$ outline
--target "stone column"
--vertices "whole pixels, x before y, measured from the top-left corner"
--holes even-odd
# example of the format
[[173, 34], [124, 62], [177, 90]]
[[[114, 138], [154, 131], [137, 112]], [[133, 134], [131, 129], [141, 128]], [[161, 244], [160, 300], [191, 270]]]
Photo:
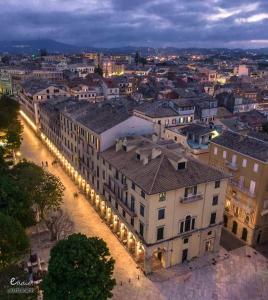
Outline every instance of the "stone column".
[[144, 271], [146, 275], [152, 273], [152, 255], [150, 255], [146, 254], [144, 258]]

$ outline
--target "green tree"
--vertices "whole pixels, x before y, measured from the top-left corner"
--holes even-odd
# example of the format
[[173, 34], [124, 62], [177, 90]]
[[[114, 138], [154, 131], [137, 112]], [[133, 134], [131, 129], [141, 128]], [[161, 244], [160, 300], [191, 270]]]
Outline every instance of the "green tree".
[[34, 212], [32, 208], [32, 202], [27, 193], [21, 190], [14, 177], [10, 173], [12, 172], [8, 170], [4, 171], [0, 177], [0, 212], [15, 218], [20, 222], [22, 226], [26, 228], [35, 224], [35, 216]]
[[0, 130], [4, 130], [7, 129], [10, 124], [12, 124], [13, 121], [17, 119], [18, 116], [19, 106], [18, 102], [17, 102], [12, 98], [6, 95], [2, 95], [4, 96], [0, 97]]
[[22, 256], [25, 255], [29, 247], [29, 242], [24, 230], [18, 221], [11, 217], [0, 213], [0, 269], [4, 268], [10, 265], [19, 261]]
[[44, 294], [44, 300], [64, 299], [73, 300], [104, 300], [112, 297], [112, 290], [116, 284], [115, 279], [112, 278], [115, 261], [110, 256], [109, 250], [103, 240], [96, 237], [88, 238], [84, 235], [80, 234], [73, 234], [66, 240], [62, 240], [57, 243], [55, 247], [51, 250], [51, 254], [49, 262], [48, 272], [43, 282]]
[[103, 76], [103, 71], [99, 64], [97, 64], [99, 65], [95, 68], [94, 73], [99, 74], [102, 78]]
[[64, 187], [59, 178], [50, 173], [46, 171], [42, 168], [33, 163], [25, 161], [23, 161], [18, 164], [12, 169], [12, 173], [17, 182], [18, 187], [27, 195], [33, 205], [36, 205], [40, 214], [41, 219], [43, 219], [46, 211], [52, 209], [58, 209], [63, 200], [63, 195]]
[[13, 151], [19, 148], [21, 144], [23, 128], [18, 118], [19, 104], [9, 96], [5, 95], [0, 98], [0, 138], [5, 144], [5, 151]]

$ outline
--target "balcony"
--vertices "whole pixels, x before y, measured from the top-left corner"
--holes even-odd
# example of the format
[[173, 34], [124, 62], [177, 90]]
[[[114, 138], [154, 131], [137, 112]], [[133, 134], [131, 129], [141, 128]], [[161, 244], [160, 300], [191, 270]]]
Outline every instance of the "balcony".
[[[250, 214], [254, 209], [254, 207], [252, 203], [248, 202], [245, 203], [241, 202], [241, 199], [237, 197], [232, 197], [232, 201], [234, 205], [242, 209], [247, 213]], [[235, 214], [237, 213], [234, 212], [232, 213], [237, 217], [238, 217], [240, 216]]]
[[113, 198], [116, 198], [115, 192], [112, 190], [111, 186], [108, 185], [110, 184], [104, 183], [103, 188], [104, 186], [104, 190], [108, 192]]
[[190, 195], [186, 197], [182, 197], [180, 201], [181, 203], [185, 204], [197, 201], [203, 200], [203, 194], [197, 194], [193, 195]]
[[243, 186], [245, 185], [243, 184], [238, 181], [234, 179], [231, 179], [230, 182], [232, 185], [240, 191], [248, 195], [249, 197], [254, 198], [256, 197], [256, 193], [254, 192], [253, 194], [247, 187]]
[[228, 162], [227, 160], [226, 164], [227, 168], [228, 168], [233, 171], [237, 171], [238, 169], [238, 165], [236, 163]]
[[136, 212], [129, 207], [128, 207], [126, 203], [118, 197], [109, 185], [110, 184], [104, 183], [104, 190], [108, 192], [111, 197], [113, 197], [113, 198], [122, 208], [123, 209], [132, 217], [136, 217], [137, 216]]
[[137, 215], [135, 211], [128, 207], [126, 203], [125, 203], [120, 199], [117, 197], [116, 196], [116, 200], [122, 208], [123, 209], [128, 213], [126, 214], [128, 214], [132, 217], [136, 217]]

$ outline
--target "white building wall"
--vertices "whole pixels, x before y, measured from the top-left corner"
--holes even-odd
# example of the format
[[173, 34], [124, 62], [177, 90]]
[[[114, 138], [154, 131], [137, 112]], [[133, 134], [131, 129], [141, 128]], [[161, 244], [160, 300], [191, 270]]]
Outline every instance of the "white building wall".
[[124, 137], [128, 135], [134, 135], [153, 134], [154, 132], [154, 125], [153, 123], [135, 116], [131, 116], [131, 117], [110, 129], [106, 131], [101, 134], [100, 151], [104, 151], [110, 147], [115, 144], [116, 139]]

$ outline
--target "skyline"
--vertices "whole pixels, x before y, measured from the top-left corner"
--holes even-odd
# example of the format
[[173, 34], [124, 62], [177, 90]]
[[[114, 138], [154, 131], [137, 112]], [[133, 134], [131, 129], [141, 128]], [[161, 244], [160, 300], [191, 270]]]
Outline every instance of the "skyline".
[[0, 13], [0, 26], [5, 29], [0, 32], [0, 40], [11, 40], [51, 39], [70, 44], [81, 46], [104, 47], [141, 46], [148, 47], [171, 47], [186, 48], [190, 47], [203, 48], [216, 48], [220, 47], [229, 48], [260, 48], [268, 46], [267, 28], [268, 24], [268, 4], [265, 0], [257, 1], [240, 0], [235, 2], [219, 0], [202, 1], [198, 0], [187, 1], [183, 0], [178, 3], [174, 0], [153, 0], [147, 1], [135, 0], [130, 2], [121, 0], [105, 0], [100, 3], [95, 0], [79, 0], [74, 2], [69, 0], [48, 0], [44, 7], [39, 0], [26, 0], [21, 3], [17, 0], [5, 1]]

